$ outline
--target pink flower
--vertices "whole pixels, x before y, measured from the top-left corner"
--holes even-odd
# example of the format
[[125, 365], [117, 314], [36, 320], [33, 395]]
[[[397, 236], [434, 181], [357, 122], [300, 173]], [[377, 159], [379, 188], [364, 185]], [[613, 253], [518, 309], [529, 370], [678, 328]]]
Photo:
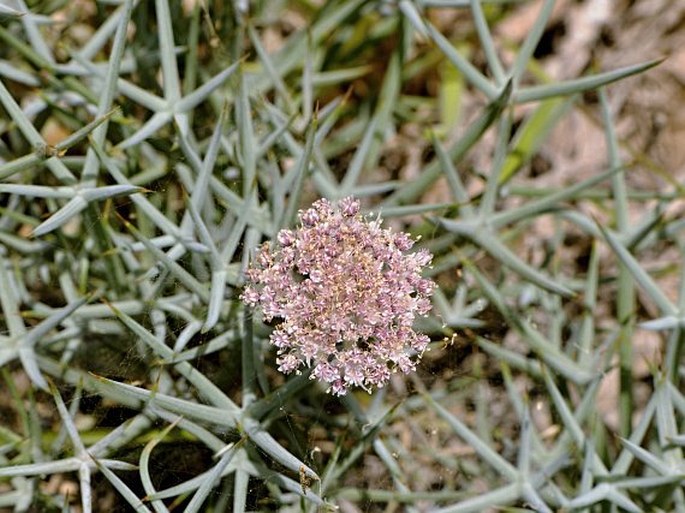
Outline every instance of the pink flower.
[[415, 242], [406, 234], [381, 229], [381, 218], [368, 222], [359, 212], [359, 201], [349, 196], [334, 205], [324, 199], [316, 201], [311, 208], [299, 213], [301, 226], [294, 230], [282, 230], [277, 234], [278, 248], [265, 242], [247, 272], [248, 284], [240, 298], [249, 306], [259, 306], [266, 321], [278, 322], [270, 338], [271, 343], [278, 348], [278, 368], [283, 373], [299, 372], [302, 367], [314, 367], [310, 377], [328, 384], [330, 393], [342, 396], [351, 387], [360, 387], [368, 391], [386, 384], [392, 372], [410, 373], [415, 369], [416, 362], [429, 342], [429, 337], [414, 331], [412, 326], [416, 316], [425, 316], [431, 308], [430, 298], [435, 283], [421, 276], [422, 269], [430, 263], [432, 256], [428, 251], [408, 252]]
[[290, 246], [295, 242], [295, 236], [291, 230], [283, 229], [278, 233], [277, 237], [278, 243], [285, 247]]
[[351, 217], [356, 215], [359, 211], [360, 207], [360, 204], [358, 200], [352, 197], [348, 197], [343, 199], [339, 201], [339, 208], [342, 214], [347, 217]]
[[255, 306], [258, 304], [260, 296], [258, 292], [252, 287], [246, 287], [242, 295], [242, 299], [247, 305], [251, 306]]

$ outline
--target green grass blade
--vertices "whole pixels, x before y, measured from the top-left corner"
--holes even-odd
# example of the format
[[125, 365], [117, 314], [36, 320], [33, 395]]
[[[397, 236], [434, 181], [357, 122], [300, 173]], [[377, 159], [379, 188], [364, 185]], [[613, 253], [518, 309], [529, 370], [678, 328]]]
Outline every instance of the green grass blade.
[[207, 474], [201, 485], [198, 489], [185, 509], [185, 513], [198, 513], [200, 509], [212, 490], [218, 483], [223, 472], [236, 454], [235, 446], [231, 446], [231, 448], [222, 455], [219, 461]]
[[[105, 117], [112, 108], [117, 86], [121, 64], [124, 54], [129, 23], [134, 4], [134, 0], [125, 0], [112, 45], [112, 49], [109, 59], [110, 64], [107, 68], [107, 72], [101, 92], [98, 104], [98, 117], [104, 118], [103, 123], [93, 130], [92, 138], [100, 145], [104, 145], [106, 139], [109, 117]], [[99, 170], [99, 164], [96, 153], [89, 147], [80, 182], [93, 186]]]
[[523, 103], [542, 100], [553, 97], [570, 95], [592, 90], [633, 75], [641, 73], [661, 63], [664, 59], [656, 59], [647, 62], [622, 68], [615, 70], [577, 79], [554, 84], [528, 87], [519, 91], [514, 94], [513, 99], [513, 103]]
[[[448, 156], [454, 161], [458, 161], [471, 147], [477, 143], [486, 131], [499, 117], [508, 103], [511, 92], [511, 83], [509, 82], [497, 99], [490, 103], [484, 111], [469, 127], [465, 133], [447, 152]], [[402, 187], [383, 201], [382, 205], [387, 206], [413, 202], [442, 175], [442, 167], [440, 162], [437, 158], [427, 165], [418, 178]]]
[[542, 101], [525, 121], [522, 127], [517, 130], [511, 151], [506, 157], [500, 177], [500, 183], [504, 184], [511, 180], [538, 151], [547, 139], [550, 133], [556, 125], [573, 106], [573, 99], [554, 98]]
[[[511, 71], [516, 88], [521, 81], [525, 71], [542, 36], [555, 4], [557, 0], [544, 0], [539, 13], [527, 34], [526, 38], [517, 55]], [[518, 97], [515, 93], [514, 98]]]
[[150, 511], [135, 494], [117, 475], [96, 459], [94, 461], [100, 471], [129, 504], [130, 504], [137, 513], [151, 513]]
[[457, 51], [447, 38], [440, 33], [431, 23], [424, 22], [423, 27], [416, 27], [419, 31], [424, 27], [428, 35], [445, 56], [465, 77], [470, 83], [484, 94], [489, 100], [494, 101], [499, 97], [504, 89], [500, 90], [496, 87], [479, 71], [464, 57]]
[[623, 245], [617, 237], [603, 226], [597, 222], [597, 226], [614, 253], [621, 263], [623, 263], [630, 272], [635, 280], [656, 304], [665, 316], [678, 316], [678, 309], [667, 297], [651, 277]]
[[480, 0], [470, 0], [470, 6], [475, 26], [477, 32], [491, 72], [497, 86], [503, 86], [507, 80], [501, 63], [496, 51], [494, 42], [484, 14]]

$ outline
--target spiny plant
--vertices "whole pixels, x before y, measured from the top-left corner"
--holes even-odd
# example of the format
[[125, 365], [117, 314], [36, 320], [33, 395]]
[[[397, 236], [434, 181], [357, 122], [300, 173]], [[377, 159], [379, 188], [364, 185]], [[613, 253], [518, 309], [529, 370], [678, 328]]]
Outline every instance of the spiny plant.
[[[606, 85], [657, 65], [655, 60], [555, 83], [539, 71], [534, 55], [556, 2], [545, 0], [531, 30], [509, 63], [490, 26], [511, 12], [506, 2], [465, 1], [200, 2], [190, 1], [32, 2], [0, 6], [0, 228], [0, 363], [5, 386], [0, 395], [0, 507], [21, 511], [241, 511], [387, 510], [462, 512], [500, 509], [546, 511], [685, 511], [682, 376], [684, 277], [676, 299], [667, 295], [643, 258], [665, 246], [683, 249], [676, 239], [683, 222], [661, 214], [681, 189], [637, 193], [629, 184]], [[308, 339], [268, 322], [273, 316], [304, 327], [301, 308], [320, 299], [316, 279], [334, 279], [342, 290], [345, 275], [315, 276], [333, 267], [289, 269], [291, 296], [274, 268], [279, 258], [262, 249], [263, 263], [253, 264], [257, 246], [288, 248], [308, 231], [332, 245], [345, 219], [356, 226], [383, 270], [401, 262], [383, 295], [405, 282], [400, 310], [391, 314], [382, 294], [349, 298], [374, 304], [346, 317], [316, 309], [307, 330], [340, 321], [351, 340]], [[562, 189], [532, 186], [522, 175], [557, 123], [581, 105], [586, 91], [597, 91], [599, 118], [606, 136], [607, 167]], [[657, 332], [663, 340], [663, 359], [653, 366], [647, 397], [638, 397], [632, 378], [632, 346], [639, 328]], [[391, 138], [411, 123], [422, 127], [413, 144], [427, 149], [414, 176], [402, 176], [392, 164]], [[617, 428], [595, 407], [601, 385], [616, 366], [620, 370]], [[431, 7], [469, 12], [473, 23], [469, 38], [438, 29]], [[535, 246], [545, 257], [535, 264], [519, 245], [525, 232], [542, 218], [553, 222], [556, 234]], [[571, 236], [586, 242], [586, 265], [578, 266], [562, 249]], [[385, 318], [402, 338], [384, 338], [368, 317], [349, 324], [355, 315]], [[361, 359], [378, 339], [387, 350], [367, 366], [345, 360], [347, 353]], [[391, 369], [413, 370], [404, 345], [426, 352], [416, 374], [389, 374]], [[439, 80], [444, 102], [410, 87], [429, 78]], [[485, 102], [468, 122], [458, 116], [460, 104], [473, 95]], [[488, 170], [468, 166], [472, 151], [492, 151]], [[355, 246], [341, 263], [377, 269]], [[317, 364], [311, 381], [306, 374], [283, 377], [309, 358]], [[319, 208], [332, 218], [320, 232], [308, 213]], [[450, 199], [439, 204], [427, 198], [438, 188]], [[392, 228], [381, 229], [370, 212], [379, 212]], [[268, 341], [291, 350], [275, 357]], [[328, 212], [328, 201], [340, 201], [342, 211]], [[628, 219], [631, 206], [642, 212], [636, 223]], [[548, 411], [547, 422], [535, 419], [539, 410]], [[251, 311], [259, 303], [267, 322]], [[357, 307], [332, 301], [330, 309]], [[644, 320], [643, 303], [654, 315]], [[432, 267], [418, 275], [433, 254]]]

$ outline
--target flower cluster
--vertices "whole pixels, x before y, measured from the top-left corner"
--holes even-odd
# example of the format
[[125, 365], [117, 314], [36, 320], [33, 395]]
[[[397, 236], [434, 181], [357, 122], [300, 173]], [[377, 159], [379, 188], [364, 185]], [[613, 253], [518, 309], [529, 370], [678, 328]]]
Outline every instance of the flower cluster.
[[301, 226], [295, 230], [281, 230], [277, 236], [278, 245], [266, 243], [258, 250], [255, 261], [247, 272], [248, 283], [241, 297], [247, 305], [260, 307], [265, 321], [279, 321], [269, 340], [278, 348], [278, 369], [286, 374], [298, 370], [302, 366], [313, 367], [311, 378], [328, 383], [331, 393], [342, 396], [351, 387], [358, 386], [370, 392], [373, 387], [382, 387], [396, 370], [407, 374], [415, 369], [414, 354], [421, 355], [429, 341], [428, 337], [414, 331], [412, 327], [416, 315], [426, 315], [431, 308], [430, 298], [434, 287], [433, 281], [421, 277], [421, 270], [431, 262], [432, 256], [426, 249], [409, 253], [414, 241], [405, 233], [381, 228], [381, 218], [368, 221], [359, 213], [359, 201], [349, 196], [334, 205], [325, 199], [317, 200], [309, 210], [298, 212]]

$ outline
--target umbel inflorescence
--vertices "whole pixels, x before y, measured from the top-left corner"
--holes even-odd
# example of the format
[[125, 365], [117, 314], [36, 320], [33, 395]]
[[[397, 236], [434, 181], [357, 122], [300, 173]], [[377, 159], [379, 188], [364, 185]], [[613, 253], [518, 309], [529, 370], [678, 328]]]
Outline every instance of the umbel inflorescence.
[[358, 386], [370, 392], [373, 387], [382, 387], [396, 370], [407, 374], [415, 369], [415, 355], [421, 355], [429, 341], [428, 336], [415, 332], [412, 326], [417, 315], [426, 315], [431, 308], [430, 298], [435, 284], [421, 275], [421, 270], [431, 262], [432, 256], [426, 249], [410, 253], [414, 241], [405, 233], [382, 229], [380, 217], [368, 222], [359, 212], [359, 201], [349, 196], [334, 205], [325, 199], [317, 200], [310, 209], [299, 212], [300, 227], [294, 230], [280, 230], [276, 245], [266, 243], [259, 248], [254, 262], [247, 272], [248, 283], [241, 297], [247, 305], [260, 307], [265, 321], [280, 321], [270, 336], [271, 343], [278, 348], [278, 365], [281, 372], [290, 373], [304, 367], [314, 367], [310, 377], [327, 383], [332, 394], [344, 395], [350, 387]]

